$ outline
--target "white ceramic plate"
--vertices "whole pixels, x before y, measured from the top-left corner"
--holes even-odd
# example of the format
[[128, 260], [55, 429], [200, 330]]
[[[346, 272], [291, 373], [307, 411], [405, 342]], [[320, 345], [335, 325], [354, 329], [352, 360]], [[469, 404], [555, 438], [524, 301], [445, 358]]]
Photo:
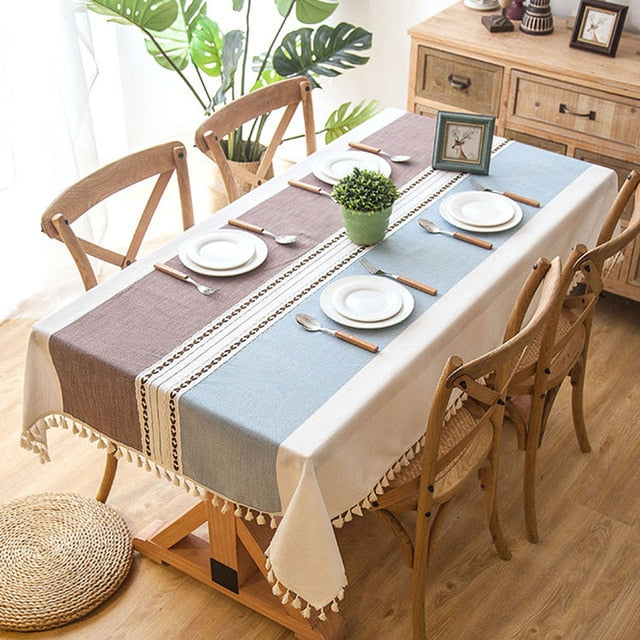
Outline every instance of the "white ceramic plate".
[[320, 161], [313, 171], [314, 175], [319, 179], [330, 184], [335, 184], [343, 177], [352, 172], [355, 167], [368, 170], [377, 171], [388, 177], [391, 175], [391, 165], [383, 158], [376, 154], [362, 151], [349, 151], [327, 157]]
[[496, 0], [493, 2], [479, 2], [476, 0], [464, 0], [464, 4], [469, 8], [476, 10], [487, 11], [496, 9], [500, 7], [498, 0]]
[[[515, 202], [499, 194], [477, 191], [455, 193], [442, 200], [439, 207], [440, 214], [447, 222], [461, 229], [482, 233], [491, 233], [506, 230], [516, 226], [522, 220], [523, 214], [521, 207]], [[474, 219], [474, 223], [469, 222]]]
[[253, 243], [254, 251], [253, 257], [246, 262], [234, 268], [220, 269], [213, 269], [202, 266], [191, 260], [187, 252], [188, 242], [183, 243], [178, 251], [178, 255], [182, 263], [188, 268], [193, 271], [204, 275], [224, 277], [239, 275], [250, 271], [256, 268], [262, 264], [268, 255], [268, 248], [265, 242], [260, 238], [251, 233], [239, 231], [233, 233], [244, 234]]
[[377, 322], [385, 320], [397, 314], [403, 306], [403, 301], [393, 282], [379, 277], [372, 277], [365, 280], [351, 280], [336, 289], [333, 295], [332, 302], [335, 309], [344, 316], [350, 319], [363, 322]]
[[390, 290], [395, 290], [401, 299], [402, 303], [398, 312], [383, 320], [367, 322], [359, 321], [344, 315], [337, 310], [334, 303], [336, 292], [347, 284], [351, 285], [362, 286], [362, 282], [369, 287], [369, 280], [373, 278], [383, 279], [379, 276], [360, 275], [337, 279], [326, 286], [320, 297], [320, 306], [322, 310], [329, 318], [342, 325], [354, 328], [371, 329], [385, 328], [400, 323], [410, 315], [414, 307], [414, 299], [410, 291], [398, 283], [389, 280]]
[[489, 192], [470, 191], [453, 194], [447, 203], [447, 212], [461, 222], [474, 226], [485, 227], [495, 227], [509, 222], [516, 212], [513, 202], [504, 196]]
[[216, 270], [223, 270], [237, 268], [246, 263], [254, 256], [256, 249], [251, 237], [246, 234], [233, 230], [223, 229], [194, 238], [186, 243], [186, 254], [191, 261], [205, 268]]

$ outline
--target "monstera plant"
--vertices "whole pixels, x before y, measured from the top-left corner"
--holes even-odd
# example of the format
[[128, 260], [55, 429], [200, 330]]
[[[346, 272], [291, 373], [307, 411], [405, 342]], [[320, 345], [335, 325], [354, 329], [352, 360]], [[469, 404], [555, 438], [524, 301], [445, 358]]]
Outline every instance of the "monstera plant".
[[[270, 0], [229, 0], [234, 11], [243, 12], [244, 30], [234, 29], [224, 32], [219, 23], [209, 15], [222, 0], [210, 4], [213, 8], [208, 10], [206, 0], [87, 0], [88, 8], [120, 24], [135, 26], [144, 34], [146, 49], [161, 66], [178, 74], [206, 116], [227, 102], [265, 85], [285, 78], [301, 75], [308, 77], [314, 87], [319, 87], [318, 77], [332, 77], [369, 61], [361, 53], [371, 48], [372, 34], [364, 29], [344, 22], [333, 27], [323, 22], [337, 9], [338, 3], [321, 0], [273, 0], [274, 19], [256, 26], [251, 4]], [[352, 108], [350, 103], [344, 103], [330, 115], [323, 131], [328, 142], [361, 123], [377, 110], [377, 101], [362, 102]], [[245, 131], [237, 130], [227, 144], [228, 159], [242, 162], [259, 160], [259, 137], [264, 125], [264, 118]], [[266, 51], [248, 58], [254, 30], [263, 36], [269, 24], [274, 31]], [[319, 26], [298, 28], [282, 36], [286, 24], [293, 14], [301, 24]]]

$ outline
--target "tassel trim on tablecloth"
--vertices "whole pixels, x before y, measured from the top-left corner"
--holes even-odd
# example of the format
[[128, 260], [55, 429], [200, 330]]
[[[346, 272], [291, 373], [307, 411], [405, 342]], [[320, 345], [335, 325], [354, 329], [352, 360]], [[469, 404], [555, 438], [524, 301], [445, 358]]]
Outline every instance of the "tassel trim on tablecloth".
[[[344, 524], [350, 522], [354, 516], [363, 516], [363, 510], [371, 509], [373, 505], [377, 500], [386, 490], [390, 484], [401, 471], [401, 469], [410, 465], [415, 456], [419, 454], [425, 444], [426, 434], [423, 433], [419, 440], [415, 443], [393, 464], [388, 469], [377, 482], [372, 490], [365, 498], [349, 509], [348, 509], [332, 519], [332, 523], [335, 528], [342, 528]], [[446, 411], [444, 421], [446, 422], [455, 414], [462, 405], [467, 397], [467, 393], [462, 393], [456, 398], [452, 404]]]
[[153, 472], [157, 478], [166, 480], [175, 486], [184, 488], [187, 493], [199, 498], [211, 496], [212, 504], [219, 509], [223, 514], [233, 510], [235, 516], [250, 521], [255, 520], [259, 525], [269, 524], [273, 530], [277, 527], [277, 514], [260, 511], [229, 499], [210, 490], [187, 476], [168, 469], [150, 460], [140, 453], [99, 433], [87, 425], [65, 414], [57, 413], [41, 418], [28, 430], [21, 435], [21, 446], [37, 454], [43, 464], [50, 461], [45, 432], [50, 428], [61, 428], [69, 431], [96, 444], [98, 448], [114, 455], [117, 460], [123, 459], [148, 472]]
[[[234, 516], [249, 521], [255, 520], [257, 524], [265, 526], [268, 522], [271, 529], [277, 528], [279, 514], [263, 512], [231, 500], [215, 493], [189, 478], [158, 465], [139, 453], [120, 443], [114, 441], [99, 433], [87, 425], [69, 416], [58, 413], [41, 418], [28, 430], [21, 435], [21, 446], [37, 454], [42, 464], [50, 461], [46, 436], [46, 431], [50, 428], [61, 428], [67, 430], [78, 436], [96, 444], [98, 448], [114, 455], [118, 461], [123, 459], [129, 462], [134, 462], [138, 467], [155, 474], [157, 478], [166, 480], [175, 486], [182, 486], [186, 492], [204, 500], [209, 495], [213, 506], [219, 509], [224, 515], [233, 509]], [[298, 595], [282, 585], [274, 574], [267, 549], [265, 553], [265, 565], [274, 595], [280, 598], [282, 605], [288, 604], [300, 611], [306, 619], [310, 618], [314, 610], [318, 618], [323, 621], [327, 619], [325, 608], [338, 612], [338, 602], [343, 599], [344, 589], [340, 589], [333, 600], [323, 607], [314, 607]]]

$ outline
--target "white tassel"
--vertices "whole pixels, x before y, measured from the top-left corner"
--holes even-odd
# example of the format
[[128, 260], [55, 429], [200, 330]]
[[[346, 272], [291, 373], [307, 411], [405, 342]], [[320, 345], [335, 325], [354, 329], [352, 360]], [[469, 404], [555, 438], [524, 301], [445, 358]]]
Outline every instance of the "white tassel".
[[303, 611], [302, 610], [302, 614], [305, 619], [309, 619], [311, 616], [311, 608], [309, 604], [307, 604], [307, 605]]
[[344, 520], [341, 515], [339, 516], [333, 520], [333, 526], [336, 528], [341, 529], [344, 525]]
[[252, 513], [251, 509], [247, 509], [244, 520], [245, 519], [247, 521], [252, 521], [254, 518], [253, 511]]
[[270, 523], [270, 528], [272, 529], [276, 529], [277, 527], [277, 522], [275, 518], [272, 515]]
[[220, 502], [217, 495], [214, 494], [212, 500], [212, 504], [214, 507], [218, 507], [220, 503]]
[[302, 605], [300, 598], [297, 596], [296, 596], [292, 604], [293, 608], [297, 610], [300, 610], [301, 608], [301, 603]]
[[278, 596], [282, 595], [282, 590], [281, 590], [278, 582], [276, 581], [273, 586], [272, 588], [272, 592], [274, 596]]
[[263, 513], [260, 513], [257, 518], [256, 520], [259, 525], [263, 525], [266, 523], [266, 519]]
[[289, 591], [287, 590], [281, 600], [281, 604], [286, 605], [289, 601]]
[[339, 606], [337, 600], [333, 600], [331, 606], [331, 610], [336, 613], [339, 612]]
[[225, 500], [222, 507], [221, 512], [223, 514], [225, 514], [230, 511], [230, 507], [231, 508], [227, 500]]
[[328, 620], [327, 619], [327, 617], [324, 611], [324, 608], [322, 608], [318, 616], [319, 620], [324, 621]]
[[363, 512], [361, 507], [359, 506], [361, 505], [356, 505], [352, 510], [353, 513], [358, 516], [363, 516]]

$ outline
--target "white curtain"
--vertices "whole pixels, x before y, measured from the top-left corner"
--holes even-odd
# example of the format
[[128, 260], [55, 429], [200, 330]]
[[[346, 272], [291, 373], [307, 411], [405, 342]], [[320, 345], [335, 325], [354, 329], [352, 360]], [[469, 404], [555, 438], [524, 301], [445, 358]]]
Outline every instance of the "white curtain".
[[47, 206], [64, 188], [97, 167], [97, 161], [89, 103], [89, 89], [98, 71], [92, 61], [90, 34], [86, 11], [77, 11], [72, 0], [31, 0], [28, 12], [21, 2], [4, 2], [0, 24], [0, 211], [4, 230], [0, 237], [0, 321], [12, 316], [41, 317], [83, 290], [79, 277], [65, 247], [51, 240], [40, 231], [40, 217]]

